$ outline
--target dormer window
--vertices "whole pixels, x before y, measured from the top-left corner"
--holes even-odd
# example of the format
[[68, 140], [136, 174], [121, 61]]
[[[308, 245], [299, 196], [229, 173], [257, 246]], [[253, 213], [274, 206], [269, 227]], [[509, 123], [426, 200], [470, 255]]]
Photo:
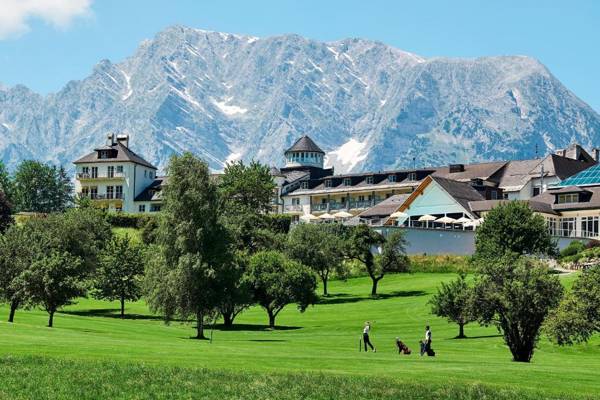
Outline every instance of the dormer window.
[[329, 179], [328, 179], [324, 181], [324, 184], [326, 188], [328, 188], [332, 187], [332, 181]]
[[301, 182], [301, 188], [304, 189], [308, 189], [309, 187], [309, 183], [308, 181], [305, 181]]
[[374, 180], [373, 176], [367, 176], [366, 179], [366, 184], [373, 184]]
[[109, 158], [109, 152], [104, 150], [102, 151], [100, 151], [99, 158], [101, 159], [105, 159]]
[[410, 181], [415, 181], [417, 180], [417, 176], [416, 172], [410, 172], [409, 174], [408, 172], [407, 180]]
[[396, 175], [388, 175], [388, 182], [392, 183], [397, 181], [397, 179]]
[[557, 204], [575, 203], [579, 202], [579, 194], [577, 193], [568, 193], [564, 194], [558, 194], [557, 197]]
[[352, 182], [351, 183], [351, 178], [344, 178], [343, 182], [344, 186], [351, 186]]

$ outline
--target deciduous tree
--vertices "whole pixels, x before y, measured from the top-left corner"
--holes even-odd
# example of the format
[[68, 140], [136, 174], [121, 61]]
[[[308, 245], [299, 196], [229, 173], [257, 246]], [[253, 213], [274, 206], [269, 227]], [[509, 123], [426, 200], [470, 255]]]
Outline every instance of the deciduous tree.
[[286, 247], [288, 255], [299, 262], [309, 267], [321, 278], [323, 286], [323, 295], [328, 296], [328, 291], [327, 286], [330, 275], [335, 272], [339, 274], [343, 274], [344, 266], [343, 262], [344, 254], [344, 244], [338, 231], [338, 227], [343, 226], [336, 224], [299, 224], [290, 231], [288, 238]]
[[32, 306], [40, 305], [49, 313], [48, 327], [53, 327], [54, 314], [59, 308], [73, 303], [73, 299], [86, 295], [85, 279], [87, 272], [82, 259], [72, 255], [68, 252], [55, 251], [48, 254], [41, 255], [19, 276], [21, 290], [27, 303]]
[[186, 320], [193, 315], [197, 321], [197, 338], [204, 339], [204, 317], [214, 312], [219, 305], [218, 278], [224, 265], [230, 262], [229, 240], [227, 232], [220, 222], [217, 187], [211, 178], [207, 164], [189, 153], [178, 156], [172, 156], [168, 167], [169, 185], [163, 190], [164, 202], [158, 235], [160, 254], [148, 265], [146, 289], [148, 302], [153, 312], [162, 312], [167, 322], [177, 316]]
[[513, 361], [529, 362], [533, 355], [539, 336], [540, 329], [549, 312], [559, 304], [564, 289], [557, 278], [544, 263], [522, 256], [517, 258], [509, 257], [494, 261], [490, 260], [483, 272], [478, 275], [475, 287], [474, 306], [479, 322], [485, 325], [491, 324], [496, 326], [502, 334], [505, 342], [513, 356]]
[[111, 301], [118, 300], [120, 303], [120, 314], [123, 319], [125, 315], [125, 301], [137, 301], [141, 296], [141, 282], [144, 271], [144, 260], [141, 246], [132, 242], [128, 236], [120, 237], [115, 235], [108, 244], [100, 253], [98, 267], [94, 274], [94, 297]]
[[296, 303], [298, 308], [302, 313], [310, 305], [315, 303], [317, 299], [315, 292], [316, 286], [316, 278], [309, 268], [295, 261], [289, 259], [279, 252], [273, 251], [261, 251], [253, 255], [250, 259], [248, 272], [246, 278], [251, 288], [255, 301], [265, 309], [269, 318], [269, 327], [274, 328], [277, 315], [287, 304]]
[[[346, 247], [346, 255], [350, 258], [355, 259], [362, 263], [372, 281], [372, 286], [371, 295], [376, 295], [378, 283], [388, 272], [404, 272], [408, 270], [409, 262], [405, 252], [406, 243], [402, 231], [396, 230], [385, 237], [366, 225], [358, 225], [352, 229]], [[379, 257], [375, 257], [374, 249], [380, 249], [381, 253]]]
[[464, 326], [475, 319], [472, 311], [473, 307], [473, 290], [467, 282], [465, 274], [461, 273], [458, 278], [448, 283], [442, 282], [436, 293], [430, 301], [432, 308], [432, 314], [446, 318], [451, 322], [456, 322], [459, 326], [459, 333], [457, 338], [465, 338], [464, 330]]
[[15, 205], [18, 211], [26, 211], [43, 213], [58, 212], [63, 211], [71, 205], [72, 201], [72, 186], [65, 171], [62, 167], [59, 168], [36, 161], [28, 160], [19, 164], [15, 173], [14, 186], [14, 197]]
[[600, 332], [600, 266], [596, 266], [583, 272], [576, 280], [571, 290], [563, 299], [557, 309], [552, 311], [547, 323], [547, 331], [551, 339], [560, 345], [571, 345], [575, 343], [587, 342], [592, 335]]

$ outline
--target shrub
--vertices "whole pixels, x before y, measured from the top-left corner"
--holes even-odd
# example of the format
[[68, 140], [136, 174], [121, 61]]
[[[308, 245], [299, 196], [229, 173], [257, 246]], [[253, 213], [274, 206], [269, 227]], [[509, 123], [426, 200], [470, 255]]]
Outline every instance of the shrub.
[[291, 216], [282, 214], [266, 214], [265, 216], [266, 218], [267, 228], [272, 231], [278, 233], [286, 234], [289, 232], [291, 224]]
[[143, 215], [139, 214], [132, 214], [120, 212], [116, 213], [107, 213], [107, 219], [111, 226], [115, 227], [134, 228], [138, 228], [141, 218], [142, 220]]
[[444, 273], [466, 273], [473, 272], [475, 268], [472, 264], [470, 256], [448, 255], [415, 255], [410, 257], [410, 272]]
[[138, 229], [140, 229], [142, 242], [147, 244], [156, 242], [158, 229], [159, 225], [159, 215], [143, 214], [138, 220]]
[[571, 243], [560, 252], [560, 258], [564, 258], [570, 256], [572, 256], [583, 251], [585, 249], [585, 245], [580, 241], [572, 241]]

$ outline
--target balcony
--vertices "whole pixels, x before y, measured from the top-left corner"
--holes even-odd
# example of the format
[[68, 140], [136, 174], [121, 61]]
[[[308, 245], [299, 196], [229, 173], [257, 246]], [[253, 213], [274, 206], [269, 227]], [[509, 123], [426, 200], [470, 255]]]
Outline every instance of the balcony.
[[302, 205], [294, 204], [292, 205], [287, 205], [284, 207], [284, 211], [287, 212], [299, 212], [303, 211], [303, 209]]
[[102, 174], [79, 173], [76, 174], [77, 179], [82, 180], [120, 180], [125, 178], [125, 174], [122, 172], [115, 172], [111, 174], [106, 173]]
[[88, 193], [86, 194], [82, 193], [78, 193], [79, 198], [87, 198], [91, 200], [124, 200], [124, 196], [122, 193], [106, 194], [102, 194]]
[[362, 209], [366, 209], [371, 207], [375, 205], [381, 201], [381, 199], [377, 198], [374, 200], [357, 201], [341, 202], [336, 202], [313, 204], [311, 206], [311, 211], [336, 211], [341, 210]]

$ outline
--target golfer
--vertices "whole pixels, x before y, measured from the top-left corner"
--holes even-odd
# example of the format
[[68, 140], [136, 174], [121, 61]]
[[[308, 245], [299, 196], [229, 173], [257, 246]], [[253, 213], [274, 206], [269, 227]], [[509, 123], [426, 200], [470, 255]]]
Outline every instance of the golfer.
[[370, 340], [369, 334], [371, 327], [370, 322], [366, 321], [363, 330], [363, 337], [364, 349], [366, 353], [368, 351], [367, 346], [369, 346], [373, 352], [377, 352]]

